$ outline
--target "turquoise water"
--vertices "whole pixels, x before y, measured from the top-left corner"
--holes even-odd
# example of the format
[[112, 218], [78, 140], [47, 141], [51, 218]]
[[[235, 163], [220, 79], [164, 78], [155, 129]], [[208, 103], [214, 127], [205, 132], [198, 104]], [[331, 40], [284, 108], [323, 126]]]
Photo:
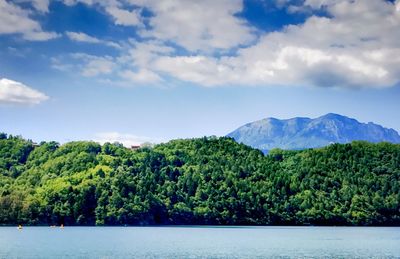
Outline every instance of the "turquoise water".
[[375, 228], [371, 227], [67, 227], [63, 229], [46, 227], [24, 227], [21, 231], [14, 227], [0, 227], [0, 258], [264, 258], [268, 257], [277, 258], [400, 258], [400, 228], [388, 227]]

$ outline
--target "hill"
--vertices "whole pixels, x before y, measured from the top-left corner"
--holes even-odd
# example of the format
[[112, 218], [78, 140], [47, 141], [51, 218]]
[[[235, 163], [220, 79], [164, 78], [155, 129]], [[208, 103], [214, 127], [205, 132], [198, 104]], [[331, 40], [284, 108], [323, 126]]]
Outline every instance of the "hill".
[[299, 151], [273, 150], [265, 157], [260, 151], [238, 143], [229, 138], [207, 138], [176, 140], [150, 148], [144, 148], [133, 151], [118, 145], [107, 143], [102, 145], [92, 142], [72, 142], [62, 145], [55, 142], [43, 142], [36, 146], [30, 141], [22, 138], [0, 134], [0, 224], [6, 225], [15, 224], [44, 225], [60, 224], [69, 225], [126, 225], [183, 224], [250, 225], [400, 225], [400, 145], [385, 143], [374, 144], [365, 142], [354, 142], [350, 144], [334, 144], [324, 148]]
[[330, 113], [315, 119], [298, 117], [285, 120], [281, 120], [274, 118], [268, 118], [250, 123], [240, 127], [226, 136], [234, 138], [237, 141], [261, 150], [265, 151], [277, 148], [293, 150], [322, 147], [334, 143], [348, 143], [359, 140], [376, 143], [383, 142], [400, 143], [400, 136], [395, 130], [386, 128], [371, 122], [367, 123], [361, 123], [354, 119], [341, 115]]

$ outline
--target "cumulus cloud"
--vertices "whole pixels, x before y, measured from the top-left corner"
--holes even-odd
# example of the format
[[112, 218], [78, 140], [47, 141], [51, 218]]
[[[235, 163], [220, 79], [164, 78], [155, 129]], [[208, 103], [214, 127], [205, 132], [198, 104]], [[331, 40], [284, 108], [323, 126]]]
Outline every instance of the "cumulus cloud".
[[82, 72], [84, 76], [92, 77], [101, 74], [107, 74], [111, 73], [113, 68], [114, 64], [112, 61], [105, 59], [99, 58], [97, 59], [89, 60]]
[[12, 104], [31, 105], [35, 105], [40, 103], [48, 99], [49, 97], [43, 93], [39, 91], [29, 87], [19, 82], [4, 78], [0, 79], [0, 103]]
[[304, 6], [308, 6], [314, 9], [319, 9], [325, 6], [331, 6], [337, 4], [341, 2], [345, 2], [342, 0], [305, 0], [303, 4]]
[[157, 70], [165, 72], [180, 79], [210, 86], [230, 84], [255, 85], [303, 85], [349, 87], [386, 87], [394, 85], [400, 81], [400, 65], [398, 58], [400, 51], [398, 44], [400, 40], [400, 14], [397, 8], [399, 1], [395, 4], [381, 0], [343, 1], [309, 1], [305, 3], [316, 9], [323, 5], [332, 18], [312, 16], [304, 24], [287, 26], [284, 30], [267, 34], [261, 37], [257, 43], [249, 47], [241, 48], [236, 55], [216, 58], [212, 56], [197, 55], [172, 57], [161, 57], [154, 63]]
[[117, 132], [104, 132], [100, 133], [96, 133], [93, 140], [102, 144], [106, 143], [107, 142], [112, 143], [117, 142], [122, 143], [125, 147], [129, 147], [143, 144], [148, 142], [151, 143], [158, 143], [162, 142], [162, 140], [155, 138], [146, 137], [142, 136], [138, 136], [130, 134], [121, 133]]
[[142, 42], [133, 42], [129, 48], [128, 54], [124, 56], [125, 59], [125, 63], [131, 63], [135, 66], [149, 68], [151, 67], [154, 60], [161, 56], [170, 55], [174, 54], [174, 48], [164, 45], [163, 41], [153, 40]]
[[111, 75], [115, 70], [117, 65], [114, 58], [110, 56], [99, 56], [91, 55], [84, 53], [72, 53], [67, 55], [60, 55], [56, 57], [51, 58], [51, 64], [52, 68], [65, 72], [79, 73], [86, 77], [94, 77], [107, 75]]
[[159, 58], [160, 55], [166, 55], [171, 53], [175, 50], [170, 47], [162, 45], [160, 41], [149, 41], [141, 43], [135, 42], [131, 42], [122, 55], [116, 58], [109, 56], [98, 56], [81, 53], [74, 53], [67, 55], [62, 55], [51, 59], [53, 68], [62, 71], [66, 71], [75, 72], [77, 69], [83, 76], [91, 77], [102, 76], [99, 82], [116, 85], [125, 86], [157, 84], [164, 81], [162, 77], [152, 68], [155, 59]]
[[[69, 0], [64, 2], [70, 5], [75, 4], [79, 2], [91, 5], [96, 4], [101, 5], [114, 20], [116, 25], [133, 26], [142, 26], [145, 19], [151, 29], [141, 28], [140, 33], [141, 37], [167, 41], [171, 41], [190, 51], [207, 51], [211, 52], [219, 50], [226, 50], [231, 48], [249, 44], [256, 39], [255, 34], [255, 29], [250, 26], [244, 19], [239, 18], [236, 14], [240, 13], [243, 9], [243, 2], [240, 0], [218, 0], [220, 1], [208, 0], [199, 1], [193, 0], [168, 0], [164, 1], [154, 0], [131, 0], [121, 1], [111, 0], [107, 1], [87, 0]], [[152, 15], [149, 17], [142, 17], [140, 10], [144, 8], [151, 11]]]
[[34, 7], [39, 11], [45, 13], [47, 13], [49, 11], [48, 7], [49, 9], [50, 0], [32, 0], [33, 4]]
[[71, 6], [81, 3], [88, 5], [94, 5], [96, 4], [102, 6], [116, 6], [120, 5], [120, 0], [60, 0], [66, 5]]
[[[34, 41], [44, 41], [56, 38], [59, 34], [52, 32], [48, 32], [44, 31], [39, 23], [31, 18], [30, 17], [30, 11], [23, 9], [17, 5], [10, 2], [4, 0], [0, 0], [0, 34], [21, 34], [24, 39]], [[47, 11], [46, 3], [42, 1], [34, 1], [34, 5], [39, 9], [43, 11]]]
[[200, 50], [213, 51], [217, 49], [228, 49], [242, 45], [250, 44], [255, 39], [254, 30], [246, 21], [235, 16], [244, 9], [242, 0], [222, 0], [218, 1], [210, 0], [197, 1], [177, 0], [173, 1], [143, 0], [131, 0], [130, 2], [150, 9], [155, 15], [149, 19], [149, 23], [152, 29], [142, 31], [142, 35], [156, 38], [162, 40], [169, 40], [191, 51], [196, 51]]
[[49, 8], [50, 0], [15, 0], [12, 2], [17, 3], [30, 3], [34, 9], [42, 13], [46, 13], [49, 12]]
[[[137, 31], [142, 38], [124, 45], [118, 57], [108, 58], [100, 57], [89, 59], [83, 59], [83, 75], [93, 76], [108, 74], [119, 80], [144, 83], [163, 82], [163, 78], [170, 77], [208, 87], [227, 85], [286, 85], [359, 88], [364, 87], [373, 87], [378, 88], [394, 86], [400, 82], [400, 30], [400, 1], [370, 0], [307, 0], [303, 1], [285, 0], [274, 0], [279, 7], [294, 11], [306, 10], [310, 15], [303, 24], [288, 25], [279, 31], [264, 33], [258, 30], [256, 38], [254, 28], [237, 15], [243, 10], [243, 1], [239, 0], [204, 1], [176, 0], [157, 1], [153, 0], [126, 0], [122, 1], [74, 0], [70, 4], [81, 2], [91, 5], [95, 4], [102, 7], [114, 20], [117, 25], [136, 26]], [[99, 43], [99, 39], [85, 37], [89, 35], [73, 35], [82, 41]], [[150, 10], [152, 15], [142, 18], [140, 10]], [[147, 26], [138, 26], [142, 23]]]
[[141, 84], [148, 83], [156, 83], [162, 81], [161, 77], [156, 73], [150, 70], [146, 69], [141, 69], [137, 71], [127, 70], [121, 72], [120, 75], [122, 78], [129, 82]]
[[109, 56], [105, 56], [103, 57], [90, 55], [83, 53], [74, 53], [70, 55], [73, 59], [75, 59], [81, 61], [82, 63], [78, 65], [79, 69], [80, 69], [83, 76], [92, 77], [100, 75], [108, 74], [112, 73], [115, 67], [114, 59], [113, 58]]
[[67, 31], [66, 34], [68, 38], [74, 41], [82, 42], [93, 43], [101, 43], [101, 40], [97, 39], [98, 38], [93, 37], [81, 32], [73, 32]]
[[109, 13], [113, 18], [115, 22], [115, 24], [119, 25], [130, 26], [135, 26], [142, 25], [141, 18], [139, 10], [131, 10], [133, 11], [126, 10], [113, 6], [106, 8], [107, 13]]
[[234, 73], [235, 68], [230, 65], [229, 62], [224, 62], [215, 58], [204, 56], [180, 56], [176, 57], [159, 57], [154, 63], [154, 68], [159, 71], [172, 75], [181, 80], [196, 83], [205, 86], [211, 86], [220, 85], [233, 82], [235, 78], [239, 80], [240, 75]]
[[102, 40], [84, 33], [80, 32], [74, 32], [68, 31], [65, 33], [70, 40], [80, 42], [90, 43], [99, 44], [103, 44], [111, 47], [118, 48], [118, 49], [122, 47], [118, 44], [114, 42]]

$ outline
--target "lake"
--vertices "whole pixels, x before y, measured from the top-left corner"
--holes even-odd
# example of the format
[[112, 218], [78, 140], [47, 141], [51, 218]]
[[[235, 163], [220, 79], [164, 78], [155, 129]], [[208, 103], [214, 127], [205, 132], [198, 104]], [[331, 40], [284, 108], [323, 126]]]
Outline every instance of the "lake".
[[280, 258], [400, 258], [400, 228], [392, 227], [67, 227], [63, 229], [46, 227], [25, 227], [20, 231], [15, 227], [0, 227], [0, 258], [263, 258], [267, 257]]

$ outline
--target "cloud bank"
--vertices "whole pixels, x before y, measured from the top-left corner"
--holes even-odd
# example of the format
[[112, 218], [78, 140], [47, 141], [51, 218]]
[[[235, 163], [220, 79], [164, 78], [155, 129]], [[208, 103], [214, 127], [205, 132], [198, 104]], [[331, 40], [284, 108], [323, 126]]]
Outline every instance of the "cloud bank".
[[231, 84], [248, 85], [309, 85], [325, 87], [391, 87], [400, 81], [400, 50], [398, 42], [400, 42], [400, 2], [392, 3], [379, 0], [363, 0], [361, 1], [306, 1], [304, 4], [314, 8], [324, 7], [331, 17], [310, 16], [304, 24], [287, 26], [283, 31], [270, 33], [261, 36], [257, 43], [251, 46], [239, 49], [235, 55], [216, 57], [204, 55], [169, 56], [158, 57], [153, 64], [156, 70], [167, 73], [182, 80], [208, 86], [214, 86]]
[[[116, 26], [130, 27], [135, 30], [137, 36], [125, 40], [118, 53], [110, 58], [101, 56], [81, 59], [81, 63], [74, 66], [84, 75], [95, 77], [108, 75], [107, 81], [116, 81], [135, 85], [162, 84], [171, 78], [208, 87], [236, 85], [247, 86], [305, 86], [351, 88], [382, 88], [399, 85], [400, 79], [400, 0], [393, 1], [379, 0], [306, 0], [302, 1], [286, 0], [275, 1], [277, 6], [289, 14], [300, 12], [309, 14], [302, 24], [289, 24], [276, 31], [263, 31], [261, 27], [257, 29], [248, 21], [239, 15], [244, 11], [244, 3], [240, 0], [201, 1], [187, 0], [109, 0], [105, 1], [93, 0], [64, 0], [65, 4], [72, 6], [79, 3], [98, 8], [102, 8], [104, 12]], [[26, 38], [48, 38], [52, 35], [41, 30], [40, 25], [29, 19], [27, 13], [19, 7], [3, 0], [1, 7], [5, 13], [1, 19], [8, 19], [7, 24], [13, 19], [26, 19], [20, 25], [10, 29], [8, 25], [0, 27], [0, 33], [20, 32]], [[73, 41], [101, 44], [111, 44], [81, 32], [67, 32], [67, 36]], [[47, 2], [36, 0], [31, 3], [40, 11], [45, 13], [48, 9]]]

